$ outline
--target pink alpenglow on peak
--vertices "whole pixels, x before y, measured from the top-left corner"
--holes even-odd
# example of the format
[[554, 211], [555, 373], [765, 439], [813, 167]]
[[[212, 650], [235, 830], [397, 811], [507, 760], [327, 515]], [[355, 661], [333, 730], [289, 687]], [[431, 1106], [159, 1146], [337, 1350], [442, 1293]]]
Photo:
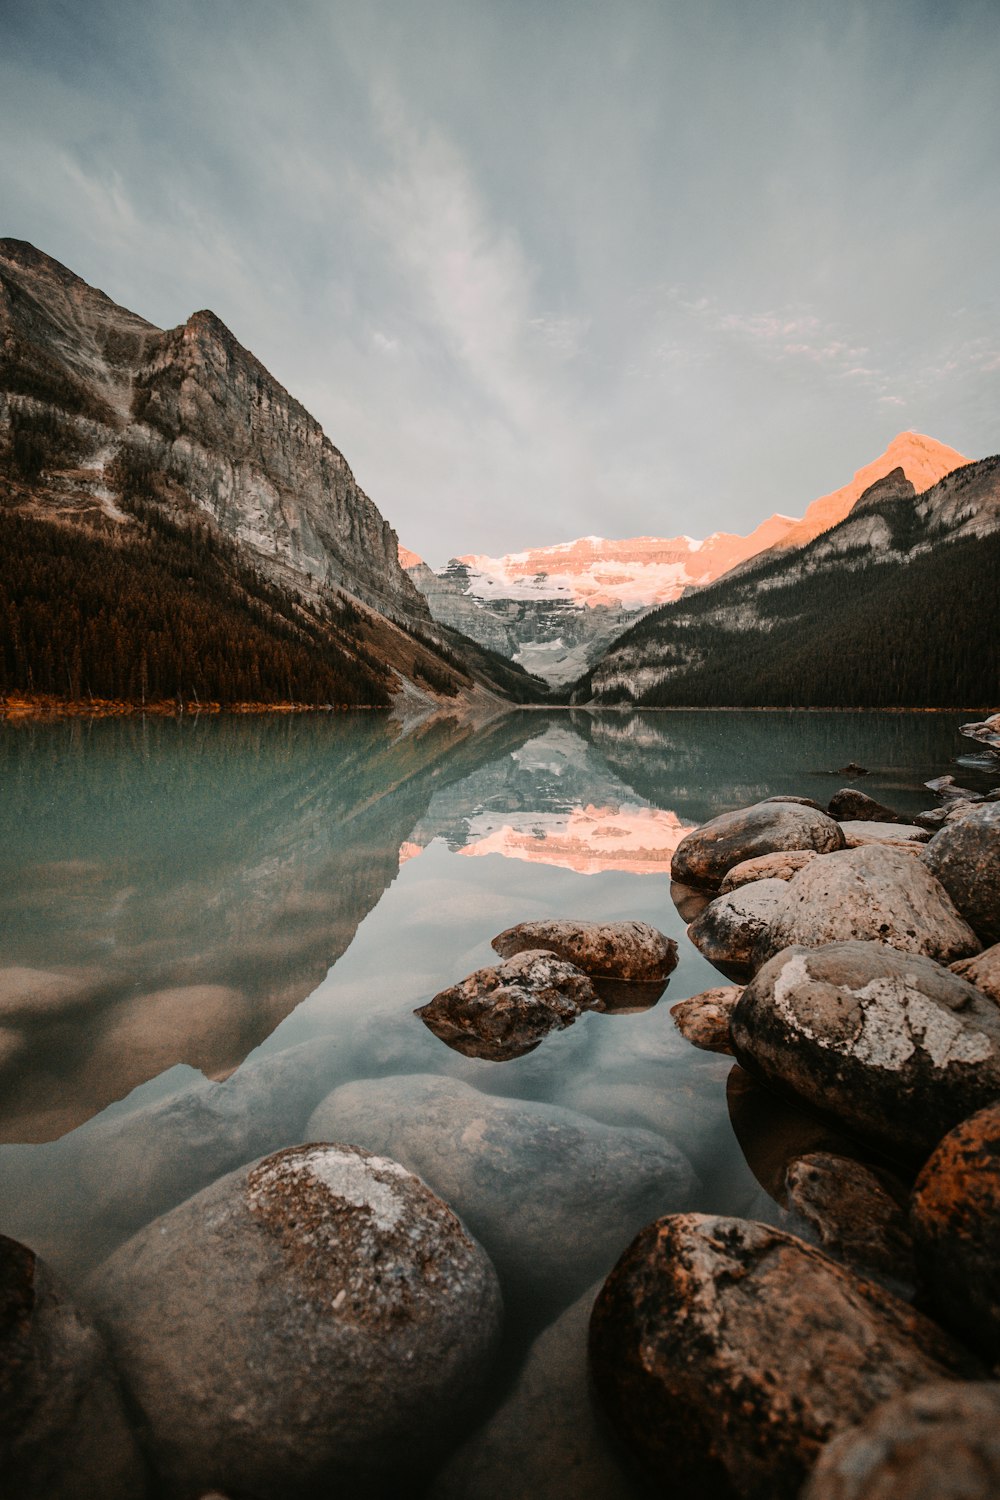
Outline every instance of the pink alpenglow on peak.
[[402, 568], [407, 569], [422, 565], [423, 559], [402, 544], [398, 544], [398, 557], [399, 563]]

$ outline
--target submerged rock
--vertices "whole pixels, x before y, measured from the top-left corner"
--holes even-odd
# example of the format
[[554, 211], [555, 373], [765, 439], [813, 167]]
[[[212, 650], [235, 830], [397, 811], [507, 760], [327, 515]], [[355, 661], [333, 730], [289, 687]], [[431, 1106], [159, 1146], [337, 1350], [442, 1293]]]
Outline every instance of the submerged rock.
[[862, 1424], [838, 1435], [823, 1451], [800, 1500], [994, 1500], [1000, 1492], [1000, 1384], [993, 1382], [946, 1382], [925, 1385], [879, 1405]]
[[828, 809], [831, 816], [842, 822], [855, 821], [891, 823], [901, 822], [899, 815], [892, 809], [857, 789], [846, 787], [837, 791], [830, 800]]
[[635, 1490], [597, 1422], [590, 1402], [587, 1356], [589, 1318], [599, 1287], [595, 1285], [544, 1331], [531, 1348], [513, 1390], [496, 1413], [449, 1462], [429, 1491], [429, 1500], [561, 1500], [632, 1500]]
[[959, 1121], [1000, 1094], [1000, 1009], [955, 974], [921, 955], [901, 953], [880, 943], [845, 942], [808, 949], [796, 946], [780, 953], [759, 971], [734, 1010], [731, 1025], [732, 1048], [741, 1064], [773, 1086], [790, 1091], [814, 1107], [833, 1114], [863, 1136], [910, 1155], [923, 1156]]
[[786, 1179], [788, 1209], [805, 1223], [821, 1250], [862, 1275], [868, 1276], [908, 1302], [914, 1298], [917, 1282], [912, 1239], [905, 1210], [906, 1190], [901, 1183], [853, 1159], [828, 1152], [814, 1152], [791, 1162]]
[[670, 1013], [683, 1036], [696, 1047], [712, 1052], [730, 1053], [729, 1026], [732, 1012], [743, 991], [739, 985], [709, 989], [672, 1006]]
[[931, 840], [922, 856], [927, 867], [947, 891], [957, 909], [986, 944], [1000, 942], [1000, 803], [992, 802], [970, 809], [962, 818], [949, 821]]
[[215, 1487], [268, 1500], [314, 1496], [325, 1486], [343, 1493], [392, 1494], [446, 1447], [462, 1414], [470, 1412], [486, 1373], [501, 1323], [500, 1294], [491, 1264], [454, 1215], [425, 1185], [396, 1163], [349, 1146], [316, 1144], [291, 1148], [228, 1175], [140, 1232], [98, 1269], [89, 1287], [156, 1457], [165, 1498], [183, 1500]]
[[822, 854], [842, 848], [844, 841], [840, 826], [825, 813], [801, 802], [784, 800], [779, 802], [764, 802], [723, 814], [685, 836], [674, 853], [671, 866], [673, 879], [692, 886], [718, 887], [726, 873], [735, 865], [757, 856], [780, 851], [810, 849]]
[[616, 1265], [599, 1296], [591, 1319], [590, 1354], [596, 1393], [614, 1428], [665, 1491], [681, 1500], [710, 1496], [756, 1500], [793, 1500], [827, 1439], [861, 1421], [879, 1402], [932, 1380], [979, 1373], [970, 1357], [930, 1321], [870, 1281], [862, 1279], [787, 1233], [744, 1220], [694, 1214], [662, 1218], [642, 1231]]
[[677, 965], [677, 944], [649, 924], [637, 920], [601, 923], [564, 920], [539, 920], [520, 924], [504, 931], [491, 941], [495, 952], [508, 959], [526, 950], [546, 949], [590, 976], [642, 983], [664, 982]]
[[314, 1112], [306, 1131], [313, 1137], [346, 1137], [398, 1159], [419, 1175], [450, 1204], [485, 1246], [501, 1273], [522, 1288], [566, 1300], [603, 1273], [632, 1233], [655, 1214], [689, 1205], [697, 1181], [683, 1153], [648, 1131], [612, 1127], [557, 1106], [487, 1095], [459, 1081], [433, 1075], [411, 1075], [388, 1079], [354, 1081], [332, 1092]]
[[584, 1010], [605, 1008], [589, 979], [580, 969], [539, 948], [522, 952], [498, 966], [485, 967], [436, 995], [433, 1000], [414, 1012], [437, 1038], [464, 1055], [498, 1061], [523, 1055], [536, 1048], [549, 1032], [570, 1026]]
[[726, 1081], [726, 1104], [731, 1127], [750, 1171], [770, 1198], [784, 1208], [788, 1203], [788, 1171], [799, 1159], [817, 1153], [826, 1153], [840, 1157], [852, 1157], [860, 1150], [855, 1140], [844, 1130], [828, 1118], [805, 1108], [801, 1103], [767, 1088], [738, 1064], [730, 1068]]
[[915, 1184], [911, 1212], [920, 1264], [928, 1284], [933, 1307], [945, 1321], [996, 1362], [1000, 1359], [1000, 1100], [969, 1117], [943, 1138], [924, 1166]]
[[1000, 1005], [1000, 942], [970, 958], [960, 960], [950, 965], [951, 970], [974, 985], [983, 993]]
[[44, 1263], [29, 1248], [0, 1235], [0, 1490], [14, 1500], [143, 1500], [147, 1493], [145, 1468], [127, 1420], [118, 1383], [104, 1344], [89, 1319], [71, 1303]]
[[795, 873], [817, 857], [816, 850], [788, 850], [760, 856], [740, 862], [728, 871], [721, 883], [720, 893], [724, 894], [758, 880], [769, 879], [790, 880]]

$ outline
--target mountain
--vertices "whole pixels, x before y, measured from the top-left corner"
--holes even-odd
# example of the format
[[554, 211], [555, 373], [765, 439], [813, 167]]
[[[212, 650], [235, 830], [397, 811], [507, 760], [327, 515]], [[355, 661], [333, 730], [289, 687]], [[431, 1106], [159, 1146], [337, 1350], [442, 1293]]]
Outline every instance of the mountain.
[[773, 549], [709, 586], [648, 615], [617, 642], [576, 687], [572, 701], [660, 706], [965, 706], [993, 704], [1000, 686], [1000, 647], [995, 629], [995, 597], [1000, 568], [1000, 456], [961, 466], [920, 495], [900, 465], [859, 494], [845, 519], [798, 548]]
[[433, 617], [457, 628], [554, 683], [566, 683], [602, 655], [611, 642], [650, 608], [680, 598], [688, 589], [704, 587], [762, 554], [800, 547], [844, 518], [868, 486], [899, 467], [918, 493], [967, 461], [955, 450], [917, 433], [905, 432], [895, 437], [883, 454], [857, 472], [850, 483], [811, 502], [800, 519], [775, 513], [746, 535], [716, 531], [705, 539], [638, 537], [615, 541], [593, 536], [498, 557], [475, 554], [456, 557], [436, 574], [413, 552], [401, 547], [401, 564], [427, 600]]
[[210, 311], [195, 312], [181, 327], [163, 331], [111, 300], [56, 261], [21, 240], [0, 239], [0, 509], [4, 546], [0, 690], [97, 691], [96, 678], [116, 696], [173, 696], [386, 704], [399, 690], [426, 699], [479, 692], [538, 696], [528, 678], [505, 663], [492, 666], [481, 648], [466, 662], [459, 642], [436, 629], [425, 601], [398, 563], [396, 534], [356, 482], [346, 461], [312, 417]]

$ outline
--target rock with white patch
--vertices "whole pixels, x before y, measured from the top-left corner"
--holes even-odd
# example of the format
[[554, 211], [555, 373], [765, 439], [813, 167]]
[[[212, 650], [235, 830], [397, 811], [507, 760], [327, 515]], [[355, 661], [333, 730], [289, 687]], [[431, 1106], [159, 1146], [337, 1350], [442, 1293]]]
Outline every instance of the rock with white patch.
[[732, 866], [760, 855], [789, 850], [810, 849], [824, 854], [844, 847], [844, 837], [839, 825], [827, 814], [799, 801], [768, 801], [722, 814], [685, 836], [674, 853], [671, 867], [673, 880], [692, 886], [716, 888]]
[[306, 1131], [312, 1137], [346, 1137], [398, 1159], [428, 1182], [461, 1217], [485, 1247], [500, 1272], [513, 1286], [565, 1301], [606, 1270], [631, 1233], [655, 1214], [688, 1205], [697, 1182], [686, 1157], [667, 1141], [644, 1130], [617, 1128], [553, 1105], [487, 1095], [459, 1081], [434, 1075], [358, 1080], [333, 1091], [314, 1112]]
[[958, 910], [986, 944], [1000, 941], [1000, 802], [990, 802], [969, 809], [963, 817], [948, 821], [926, 847], [923, 858], [928, 868], [947, 891]]
[[481, 968], [459, 983], [439, 992], [431, 1001], [414, 1012], [437, 1038], [464, 1056], [500, 1061], [522, 1056], [533, 1050], [552, 1031], [567, 1028], [586, 1010], [605, 1008], [589, 978], [576, 966], [543, 949], [528, 949], [496, 966]]
[[994, 1500], [1000, 1492], [1000, 1383], [944, 1381], [919, 1387], [878, 1406], [861, 1424], [838, 1435], [823, 1450], [800, 1500]]
[[26, 1246], [0, 1235], [0, 1493], [12, 1500], [145, 1500], [148, 1478], [123, 1405], [121, 1392], [105, 1346], [91, 1322], [68, 1298], [45, 1264]]
[[433, 1462], [453, 1437], [455, 1424], [474, 1408], [498, 1335], [502, 1308], [496, 1277], [486, 1255], [447, 1206], [401, 1165], [351, 1146], [311, 1144], [284, 1150], [222, 1178], [133, 1237], [97, 1270], [88, 1288], [144, 1427], [166, 1500], [186, 1500], [214, 1487], [267, 1500], [292, 1500], [321, 1493], [393, 1494]]
[[747, 987], [730, 1021], [732, 1047], [741, 1064], [760, 1078], [833, 1115], [862, 1136], [911, 1156], [924, 1157], [952, 1126], [1000, 1094], [1000, 1010], [969, 983], [921, 955], [902, 953], [876, 942], [842, 942], [816, 948], [790, 947], [765, 964]]
[[634, 983], [658, 983], [666, 980], [677, 964], [677, 943], [647, 923], [634, 920], [612, 922], [593, 922], [566, 920], [539, 920], [521, 923], [501, 933], [491, 941], [493, 947], [505, 960], [531, 949], [546, 949], [591, 977], [614, 979]]

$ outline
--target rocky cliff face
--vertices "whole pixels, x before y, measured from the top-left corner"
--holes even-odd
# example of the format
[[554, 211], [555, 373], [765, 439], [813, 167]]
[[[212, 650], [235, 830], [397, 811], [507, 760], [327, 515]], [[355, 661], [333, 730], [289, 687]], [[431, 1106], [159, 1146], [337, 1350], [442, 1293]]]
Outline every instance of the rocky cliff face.
[[122, 454], [171, 478], [192, 506], [203, 512], [274, 581], [313, 597], [332, 587], [351, 594], [392, 618], [430, 621], [428, 607], [397, 561], [397, 536], [357, 484], [346, 461], [309, 414], [210, 311], [196, 312], [183, 326], [164, 332], [120, 306], [26, 242], [0, 239], [0, 385], [5, 393], [2, 415], [9, 422], [24, 407], [50, 418], [61, 450], [31, 487], [35, 506], [104, 511], [110, 519], [123, 519], [114, 502], [114, 463]]

